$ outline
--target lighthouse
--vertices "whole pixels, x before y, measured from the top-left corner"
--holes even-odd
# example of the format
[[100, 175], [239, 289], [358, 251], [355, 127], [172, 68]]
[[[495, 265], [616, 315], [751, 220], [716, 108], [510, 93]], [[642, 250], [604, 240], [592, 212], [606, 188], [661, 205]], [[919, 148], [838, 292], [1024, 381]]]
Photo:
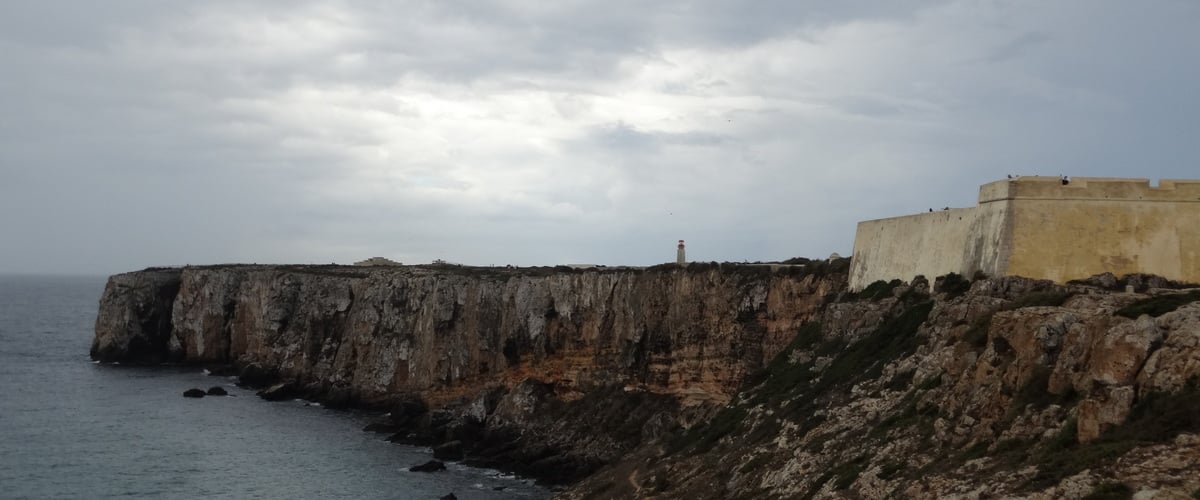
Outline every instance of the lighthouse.
[[678, 240], [677, 253], [677, 264], [680, 266], [685, 266], [686, 264], [685, 245], [684, 240]]

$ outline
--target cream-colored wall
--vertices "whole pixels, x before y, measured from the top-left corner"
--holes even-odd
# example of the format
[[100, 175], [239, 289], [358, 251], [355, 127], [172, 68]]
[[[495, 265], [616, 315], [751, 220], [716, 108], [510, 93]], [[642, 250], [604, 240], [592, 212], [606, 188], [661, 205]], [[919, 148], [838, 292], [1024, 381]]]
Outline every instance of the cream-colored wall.
[[980, 269], [993, 275], [998, 272], [1007, 248], [1001, 236], [1007, 232], [1008, 217], [1003, 203], [986, 203], [977, 207], [953, 209], [900, 217], [860, 222], [857, 229], [851, 265], [849, 286], [853, 290], [860, 290], [876, 280], [904, 279], [908, 281], [919, 274], [931, 278], [951, 272], [969, 275]]
[[909, 279], [919, 274], [930, 278], [951, 272], [969, 275], [978, 270], [995, 275], [1018, 275], [1062, 282], [1108, 272], [1119, 275], [1136, 272], [1157, 274], [1175, 280], [1200, 282], [1200, 181], [1164, 180], [1152, 188], [1147, 179], [1076, 178], [1064, 186], [1059, 177], [1024, 177], [982, 185], [977, 207], [860, 222], [856, 236], [849, 283], [852, 290], [859, 290], [877, 280]]
[[1200, 282], [1200, 182], [1162, 181], [1159, 188], [1151, 188], [1146, 180], [1112, 179], [1081, 179], [1064, 186], [1059, 183], [1022, 183], [1012, 204], [1014, 217], [1013, 248], [1006, 274], [1044, 278], [1062, 282], [1108, 272], [1119, 276], [1130, 273], [1152, 273], [1174, 280]]

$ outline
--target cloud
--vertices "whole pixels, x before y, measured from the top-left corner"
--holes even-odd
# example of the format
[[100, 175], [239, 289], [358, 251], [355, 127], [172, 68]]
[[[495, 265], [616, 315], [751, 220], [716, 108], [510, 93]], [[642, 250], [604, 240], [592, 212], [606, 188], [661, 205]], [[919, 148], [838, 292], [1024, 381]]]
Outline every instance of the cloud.
[[375, 254], [415, 263], [439, 258], [474, 263], [551, 264], [565, 262], [648, 264], [672, 260], [675, 239], [688, 239], [691, 256], [703, 260], [752, 260], [849, 253], [855, 221], [973, 203], [978, 185], [1011, 173], [1171, 177], [1193, 177], [1196, 100], [1191, 98], [1200, 70], [1175, 56], [1200, 50], [1199, 8], [1184, 1], [1132, 6], [1117, 2], [981, 2], [975, 1], [691, 3], [482, 1], [462, 3], [337, 1], [271, 2], [153, 2], [132, 0], [71, 6], [22, 1], [0, 4], [0, 63], [10, 70], [0, 84], [0, 142], [0, 252], [6, 259], [0, 271], [111, 272], [154, 264], [243, 261], [349, 262]]

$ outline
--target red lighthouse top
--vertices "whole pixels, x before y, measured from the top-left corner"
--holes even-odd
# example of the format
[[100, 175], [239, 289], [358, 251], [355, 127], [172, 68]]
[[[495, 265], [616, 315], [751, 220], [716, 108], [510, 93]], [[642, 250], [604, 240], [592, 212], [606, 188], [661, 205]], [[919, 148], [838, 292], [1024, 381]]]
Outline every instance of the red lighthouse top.
[[683, 248], [685, 247], [684, 240], [678, 240], [678, 248]]

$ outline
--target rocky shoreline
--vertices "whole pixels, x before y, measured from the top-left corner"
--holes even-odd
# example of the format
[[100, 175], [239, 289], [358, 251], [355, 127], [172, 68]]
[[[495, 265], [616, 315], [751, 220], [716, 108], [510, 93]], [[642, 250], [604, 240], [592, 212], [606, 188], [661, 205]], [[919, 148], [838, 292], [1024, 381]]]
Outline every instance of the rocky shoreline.
[[[1200, 405], [1192, 403], [1200, 369], [1200, 292], [1150, 276], [1102, 277], [1067, 285], [1014, 277], [877, 283], [856, 294], [845, 291], [847, 261], [814, 261], [806, 268], [703, 264], [632, 270], [515, 269], [444, 267], [224, 266], [154, 269], [112, 276], [101, 300], [92, 357], [102, 361], [223, 365], [267, 399], [302, 397], [333, 407], [371, 408], [389, 415], [367, 428], [396, 441], [431, 446], [438, 458], [505, 470], [570, 487], [563, 498], [792, 498], [983, 497], [1078, 498], [1108, 490], [1171, 498], [1200, 492]], [[1148, 426], [1165, 430], [1152, 434], [1133, 432]]]

